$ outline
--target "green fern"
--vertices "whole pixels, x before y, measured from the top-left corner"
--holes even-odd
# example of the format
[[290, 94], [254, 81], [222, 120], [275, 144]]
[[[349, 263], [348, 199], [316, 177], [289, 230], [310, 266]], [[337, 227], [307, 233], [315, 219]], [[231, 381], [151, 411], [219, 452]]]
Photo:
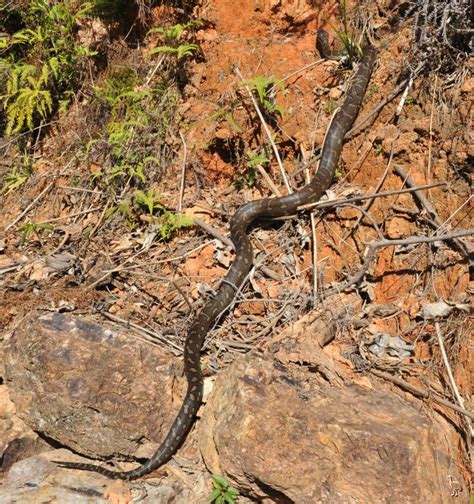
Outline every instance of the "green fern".
[[164, 46], [160, 46], [153, 49], [147, 55], [151, 56], [158, 53], [166, 53], [176, 55], [177, 59], [180, 60], [186, 56], [191, 56], [201, 48], [196, 44], [189, 43], [191, 44], [181, 44], [176, 47]]
[[149, 31], [147, 35], [154, 34], [158, 34], [159, 38], [166, 44], [161, 46], [156, 47], [149, 52], [147, 56], [152, 56], [159, 53], [163, 53], [175, 55], [178, 61], [187, 56], [191, 56], [200, 50], [200, 46], [198, 44], [187, 42], [179, 43], [184, 38], [184, 34], [196, 27], [202, 26], [203, 22], [199, 20], [195, 20], [184, 24], [178, 24], [164, 28], [155, 28]]
[[251, 79], [245, 80], [241, 83], [241, 86], [248, 86], [252, 90], [256, 91], [258, 99], [260, 103], [268, 113], [283, 116], [284, 112], [283, 108], [275, 103], [273, 98], [270, 94], [270, 91], [276, 83], [283, 89], [281, 82], [274, 77], [269, 77], [257, 76]]
[[51, 94], [47, 87], [49, 76], [49, 71], [47, 66], [43, 65], [39, 76], [35, 77], [36, 69], [33, 65], [20, 65], [15, 66], [12, 70], [11, 78], [7, 84], [7, 94], [4, 98], [4, 102], [7, 107], [7, 123], [6, 132], [7, 136], [18, 132], [26, 126], [30, 131], [34, 126], [34, 116], [37, 115], [42, 119], [46, 119], [52, 110], [53, 102]]
[[135, 190], [134, 195], [135, 203], [140, 207], [146, 207], [148, 211], [149, 215], [153, 215], [154, 210], [156, 205], [161, 206], [157, 204], [155, 191], [153, 189], [149, 189], [146, 193], [140, 190]]
[[160, 218], [158, 226], [160, 233], [162, 239], [167, 240], [171, 238], [175, 232], [183, 228], [191, 226], [194, 224], [194, 220], [190, 217], [182, 214], [175, 214], [168, 211], [164, 211], [163, 216]]
[[[110, 153], [110, 167], [107, 171], [105, 181], [110, 182], [125, 179], [127, 183], [135, 179], [134, 182], [145, 184], [147, 180], [145, 172], [153, 166], [160, 167], [160, 159], [148, 155], [147, 149], [137, 147], [143, 131], [153, 127], [147, 110], [153, 103], [156, 96], [153, 89], [140, 89], [136, 72], [130, 68], [125, 68], [114, 72], [102, 85], [95, 87], [95, 94], [101, 104], [107, 104], [110, 118], [105, 126], [106, 138]], [[98, 143], [92, 140], [87, 147], [89, 151]]]
[[19, 171], [15, 165], [11, 172], [4, 176], [4, 185], [0, 193], [8, 194], [13, 191], [17, 189], [27, 181], [31, 173], [27, 171]]
[[19, 242], [23, 245], [29, 237], [33, 232], [39, 239], [39, 235], [38, 231], [42, 230], [46, 230], [50, 231], [54, 229], [52, 225], [48, 223], [28, 223], [23, 225], [19, 230], [21, 237]]
[[7, 117], [6, 132], [7, 136], [25, 129], [32, 130], [37, 124], [47, 120], [58, 106], [65, 108], [79, 80], [80, 70], [84, 61], [96, 53], [76, 44], [74, 36], [74, 30], [78, 20], [90, 10], [90, 4], [82, 3], [79, 9], [75, 3], [69, 1], [53, 3], [47, 0], [30, 0], [25, 7], [12, 10], [26, 27], [6, 37], [0, 37], [0, 47], [3, 51], [0, 57], [0, 66], [4, 71], [3, 80], [4, 86], [0, 85], [0, 101], [3, 105]]
[[180, 41], [184, 33], [192, 28], [199, 27], [203, 26], [204, 23], [200, 20], [194, 20], [184, 24], [177, 24], [169, 27], [163, 28], [154, 28], [149, 31], [148, 35], [157, 33], [163, 41]]

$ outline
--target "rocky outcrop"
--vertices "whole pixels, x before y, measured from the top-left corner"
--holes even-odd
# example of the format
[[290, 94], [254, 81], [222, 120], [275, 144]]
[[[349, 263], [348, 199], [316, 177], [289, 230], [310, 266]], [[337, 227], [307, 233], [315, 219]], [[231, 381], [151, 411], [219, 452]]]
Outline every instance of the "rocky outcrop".
[[[277, 336], [267, 343], [265, 354], [251, 353], [239, 358], [217, 377], [214, 389], [198, 423], [198, 443], [208, 470], [225, 476], [244, 494], [263, 502], [290, 503], [405, 502], [448, 502], [456, 484], [456, 493], [464, 490], [462, 480], [449, 456], [449, 428], [436, 422], [418, 407], [405, 401], [389, 390], [375, 389], [368, 378], [360, 379], [356, 385], [346, 369], [320, 347], [333, 337], [335, 315], [313, 312], [303, 321], [290, 326], [283, 337]], [[8, 340], [5, 351], [5, 377], [18, 414], [31, 428], [45, 436], [88, 456], [126, 458], [150, 455], [164, 435], [180, 402], [181, 392], [176, 379], [182, 369], [171, 357], [163, 355], [155, 346], [115, 333], [89, 321], [56, 313], [28, 316]], [[22, 453], [30, 457], [13, 465], [8, 476], [12, 489], [21, 468], [28, 468], [30, 476], [44, 470], [46, 481], [57, 467], [43, 459], [71, 459], [72, 454], [31, 456], [46, 449], [30, 441], [11, 446], [12, 461], [20, 460]]]
[[447, 475], [462, 481], [452, 463], [444, 454], [449, 453], [446, 432], [416, 406], [406, 403], [392, 393], [351, 384], [337, 387], [294, 365], [285, 366], [266, 356], [254, 354], [238, 359], [218, 380], [199, 426], [199, 444], [205, 461], [211, 471], [226, 475], [240, 490], [266, 502], [295, 503], [401, 502], [406, 503], [433, 502], [448, 502], [451, 491]]

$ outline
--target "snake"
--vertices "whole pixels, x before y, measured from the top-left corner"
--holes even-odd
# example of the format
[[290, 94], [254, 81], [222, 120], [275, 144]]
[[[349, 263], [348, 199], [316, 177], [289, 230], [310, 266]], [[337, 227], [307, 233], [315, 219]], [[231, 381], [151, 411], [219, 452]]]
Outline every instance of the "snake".
[[[316, 202], [330, 186], [333, 180], [345, 137], [357, 116], [373, 69], [377, 50], [368, 42], [364, 49], [361, 61], [347, 92], [344, 103], [334, 116], [326, 133], [321, 152], [318, 168], [311, 182], [299, 190], [285, 196], [259, 199], [247, 203], [240, 207], [230, 220], [230, 236], [235, 248], [235, 258], [214, 296], [204, 306], [190, 325], [184, 345], [184, 371], [187, 381], [187, 390], [181, 407], [164, 440], [152, 457], [135, 469], [127, 471], [113, 471], [94, 464], [63, 461], [53, 461], [58, 465], [66, 468], [96, 472], [112, 479], [132, 480], [143, 476], [155, 470], [170, 460], [189, 432], [193, 424], [203, 396], [203, 377], [200, 365], [200, 356], [205, 337], [209, 331], [231, 305], [236, 294], [242, 287], [253, 265], [253, 248], [247, 232], [250, 225], [258, 219], [282, 217], [294, 214], [300, 206]], [[332, 56], [329, 49], [327, 35], [324, 30], [319, 30], [316, 41], [316, 47], [323, 58]]]

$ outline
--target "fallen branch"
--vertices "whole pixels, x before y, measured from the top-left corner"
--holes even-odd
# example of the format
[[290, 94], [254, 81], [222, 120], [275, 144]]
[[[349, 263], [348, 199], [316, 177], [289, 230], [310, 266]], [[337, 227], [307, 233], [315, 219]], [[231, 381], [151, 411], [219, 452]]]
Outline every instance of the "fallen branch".
[[[425, 208], [425, 209], [431, 217], [432, 221], [428, 221], [433, 223], [437, 227], [436, 231], [445, 227], [441, 220], [438, 216], [436, 211], [427, 198], [421, 193], [415, 192], [414, 196], [421, 206]], [[394, 165], [394, 172], [401, 177], [406, 185], [411, 188], [415, 188], [416, 185], [412, 178], [405, 172], [403, 168], [398, 165]], [[451, 240], [455, 247], [463, 256], [468, 257], [468, 251], [462, 241], [455, 239]]]
[[54, 179], [51, 183], [47, 185], [35, 199], [26, 207], [24, 211], [20, 213], [20, 215], [16, 218], [5, 228], [5, 232], [7, 231], [16, 224], [30, 211], [32, 207], [36, 205], [47, 192], [52, 188], [55, 183], [56, 179]]
[[[389, 159], [386, 168], [375, 189], [374, 194], [378, 194], [384, 183], [388, 174], [393, 160], [394, 148], [399, 137], [400, 133], [397, 131], [396, 135], [391, 144], [391, 149]], [[365, 215], [366, 214], [362, 212], [359, 216], [355, 224], [347, 234], [343, 237], [343, 241], [347, 240], [348, 238], [352, 236], [358, 228], [362, 221]], [[364, 210], [368, 213], [375, 199], [375, 196], [367, 202]]]
[[370, 369], [370, 372], [374, 375], [396, 384], [408, 391], [416, 395], [425, 399], [430, 399], [438, 403], [462, 414], [474, 420], [474, 413], [452, 403], [428, 391], [424, 390], [409, 383], [402, 379], [376, 369]]
[[[435, 321], [435, 327], [438, 344], [440, 351], [442, 360], [447, 372], [450, 386], [455, 397], [460, 407], [464, 410], [464, 402], [460, 394], [454, 379], [445, 348], [439, 322]], [[470, 419], [474, 419], [474, 417], [470, 417], [465, 413], [463, 413], [465, 417], [466, 422], [471, 438], [474, 437], [474, 430], [471, 424]]]
[[182, 133], [180, 131], [179, 133], [183, 146], [183, 156], [181, 177], [178, 208], [178, 212], [182, 212], [183, 201], [185, 186], [186, 163], [187, 159], [187, 147], [185, 139]]
[[340, 292], [360, 283], [367, 273], [371, 264], [375, 257], [375, 253], [377, 249], [388, 246], [407, 245], [422, 243], [431, 243], [439, 241], [444, 241], [465, 236], [469, 236], [474, 234], [474, 229], [467, 229], [452, 233], [436, 236], [421, 237], [417, 236], [404, 239], [399, 239], [395, 240], [385, 239], [369, 243], [366, 248], [365, 253], [365, 258], [361, 268], [344, 282], [337, 286], [337, 291], [335, 287], [330, 287], [327, 291], [323, 293], [325, 297], [335, 292]]
[[[357, 202], [375, 198], [384, 197], [424, 190], [447, 185], [447, 182], [437, 182], [439, 183], [428, 184], [417, 187], [377, 193], [372, 193], [367, 195], [351, 197], [352, 198], [341, 198], [332, 200], [315, 202], [298, 207], [298, 211], [324, 208], [328, 208], [336, 206], [343, 206], [344, 204]], [[278, 218], [274, 220], [286, 220], [295, 218], [295, 215]]]
[[215, 228], [209, 224], [201, 220], [200, 218], [193, 216], [194, 223], [200, 227], [209, 234], [231, 248], [234, 251], [235, 247], [232, 241], [221, 233]]

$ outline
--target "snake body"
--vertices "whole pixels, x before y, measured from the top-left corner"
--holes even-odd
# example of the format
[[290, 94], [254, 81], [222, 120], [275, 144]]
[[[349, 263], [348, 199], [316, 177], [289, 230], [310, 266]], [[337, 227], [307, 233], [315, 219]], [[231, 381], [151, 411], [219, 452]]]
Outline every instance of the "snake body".
[[[235, 247], [235, 259], [215, 295], [203, 308], [193, 321], [189, 329], [184, 348], [184, 368], [188, 386], [182, 406], [162, 444], [157, 451], [147, 462], [133, 470], [122, 472], [117, 472], [91, 464], [55, 461], [62, 467], [98, 472], [110, 478], [129, 480], [140, 477], [158, 468], [170, 459], [186, 436], [193, 424], [196, 413], [201, 404], [203, 392], [203, 379], [200, 367], [200, 353], [206, 335], [220, 316], [230, 305], [237, 291], [242, 286], [253, 264], [253, 249], [246, 231], [251, 223], [261, 217], [280, 217], [294, 213], [300, 206], [317, 201], [331, 184], [342, 148], [345, 135], [351, 127], [358, 113], [375, 62], [376, 50], [369, 44], [364, 51], [364, 55], [348, 91], [343, 105], [335, 115], [327, 132], [322, 151], [317, 173], [311, 182], [303, 188], [291, 194], [282, 197], [261, 199], [247, 203], [240, 207], [231, 220], [230, 227], [231, 239]], [[323, 58], [325, 50], [318, 47]]]

